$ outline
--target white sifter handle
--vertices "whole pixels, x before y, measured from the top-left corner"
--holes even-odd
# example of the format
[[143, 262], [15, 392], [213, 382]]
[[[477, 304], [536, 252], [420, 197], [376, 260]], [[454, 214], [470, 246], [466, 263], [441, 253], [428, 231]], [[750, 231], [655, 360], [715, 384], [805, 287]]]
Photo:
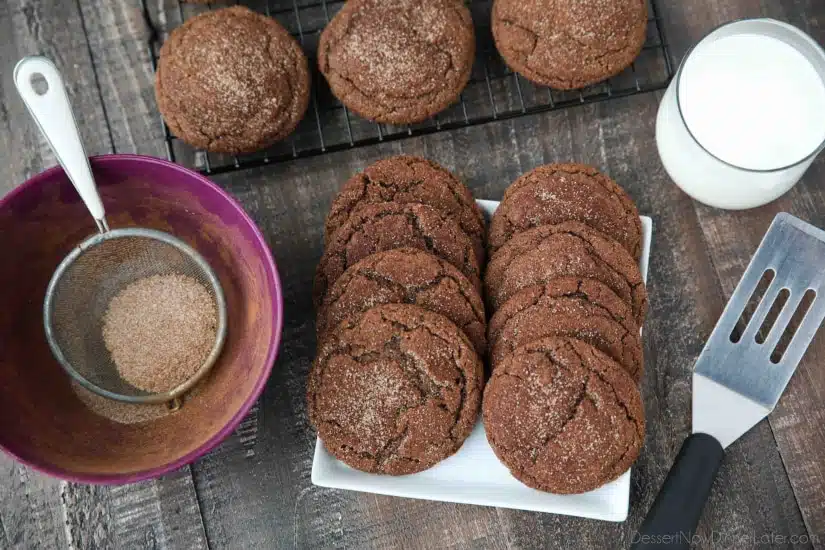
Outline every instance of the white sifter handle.
[[[19, 61], [14, 70], [14, 82], [18, 92], [81, 198], [96, 221], [101, 232], [106, 230], [105, 211], [94, 181], [87, 156], [85, 152], [61, 75], [53, 63], [48, 58], [37, 56], [29, 56]], [[44, 79], [47, 87], [44, 91], [35, 89], [31, 78], [39, 76]]]

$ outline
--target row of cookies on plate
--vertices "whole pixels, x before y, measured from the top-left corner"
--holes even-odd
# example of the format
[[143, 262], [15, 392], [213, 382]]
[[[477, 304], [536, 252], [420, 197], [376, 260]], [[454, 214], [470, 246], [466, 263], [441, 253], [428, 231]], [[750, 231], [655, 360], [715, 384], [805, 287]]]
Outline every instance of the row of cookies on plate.
[[318, 352], [306, 386], [310, 419], [328, 451], [346, 464], [363, 471], [396, 475], [414, 473], [431, 467], [458, 450], [478, 420], [484, 377], [482, 358], [486, 350], [486, 315], [481, 293], [481, 277], [486, 251], [486, 223], [466, 186], [445, 168], [420, 157], [398, 156], [376, 162], [347, 181], [333, 202], [325, 226], [325, 250], [317, 269], [314, 284], [314, 299], [317, 312]]
[[517, 179], [507, 190], [491, 221], [489, 237], [490, 259], [484, 278], [486, 299], [493, 313], [488, 330], [492, 374], [483, 397], [483, 415], [487, 439], [498, 457], [518, 480], [533, 488], [558, 493], [588, 492], [619, 477], [636, 460], [644, 440], [644, 414], [638, 383], [644, 368], [640, 329], [646, 311], [647, 295], [638, 262], [644, 245], [642, 227], [636, 205], [618, 184], [592, 167], [578, 164], [543, 165]]
[[[308, 61], [300, 45], [277, 20], [238, 5], [196, 15], [171, 32], [160, 51], [155, 88], [159, 108], [173, 134], [190, 144], [212, 152], [241, 153], [261, 150], [291, 134], [303, 117], [310, 101], [311, 80]], [[318, 67], [335, 95], [346, 107], [367, 119], [388, 124], [408, 124], [423, 121], [452, 105], [470, 80], [477, 46], [471, 13], [461, 0], [349, 0], [323, 30], [318, 43]], [[595, 8], [580, 0], [560, 6], [546, 0], [528, 1], [496, 0], [492, 9], [492, 29], [497, 48], [509, 66], [532, 81], [560, 89], [580, 88], [608, 78], [628, 67], [641, 50], [646, 35], [647, 7], [645, 0], [625, 0], [600, 4]]]

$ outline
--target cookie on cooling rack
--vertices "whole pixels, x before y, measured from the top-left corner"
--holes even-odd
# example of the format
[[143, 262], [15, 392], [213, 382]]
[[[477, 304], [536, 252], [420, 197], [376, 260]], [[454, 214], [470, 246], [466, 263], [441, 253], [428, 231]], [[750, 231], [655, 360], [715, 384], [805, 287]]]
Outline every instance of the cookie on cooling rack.
[[492, 30], [496, 46], [503, 59], [514, 70], [533, 82], [559, 89], [577, 89], [602, 81], [619, 73], [629, 66], [640, 52], [645, 41], [648, 17], [646, 0], [568, 0], [561, 2], [550, 0], [495, 0], [492, 11]]
[[290, 134], [302, 118], [308, 105], [310, 90], [310, 78], [307, 60], [295, 39], [275, 20], [240, 6], [234, 6], [197, 15], [173, 31], [161, 48], [155, 86], [158, 105], [165, 121], [176, 136], [193, 146], [215, 152], [232, 153], [252, 152], [266, 147]]
[[404, 124], [422, 121], [445, 109], [456, 100], [469, 80], [475, 53], [475, 36], [470, 12], [460, 0], [349, 0], [324, 30], [320, 38], [318, 50], [318, 64], [334, 95], [346, 106], [365, 118], [383, 123]]

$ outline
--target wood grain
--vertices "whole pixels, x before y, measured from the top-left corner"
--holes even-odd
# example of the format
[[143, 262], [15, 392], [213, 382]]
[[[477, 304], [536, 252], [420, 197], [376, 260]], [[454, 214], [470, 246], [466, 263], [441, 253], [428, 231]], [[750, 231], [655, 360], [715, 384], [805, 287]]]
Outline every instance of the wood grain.
[[[276, 256], [284, 285], [286, 323], [281, 353], [260, 403], [227, 441], [191, 467], [159, 480], [118, 488], [88, 487], [51, 480], [0, 456], [0, 548], [620, 548], [628, 545], [690, 427], [690, 370], [774, 212], [785, 209], [821, 226], [825, 225], [824, 160], [818, 160], [800, 185], [779, 201], [761, 209], [733, 214], [697, 205], [668, 181], [656, 154], [652, 130], [660, 94], [647, 95], [293, 162], [216, 178], [217, 182], [234, 194], [260, 226]], [[425, 155], [457, 171], [479, 198], [499, 198], [510, 180], [541, 163], [570, 159], [595, 165], [627, 188], [643, 212], [654, 217], [654, 246], [650, 275], [651, 312], [645, 327], [646, 374], [642, 383], [649, 425], [645, 448], [633, 474], [630, 518], [621, 525], [544, 514], [400, 499], [314, 487], [309, 480], [314, 437], [306, 416], [303, 388], [315, 346], [309, 282], [321, 251], [323, 218], [336, 189], [350, 174], [377, 159], [400, 152]], [[65, 75], [89, 154], [116, 151], [163, 155], [141, 8], [133, 1], [51, 3], [15, 0], [0, 5], [0, 81], [0, 193], [55, 162], [31, 122], [11, 83], [11, 68], [21, 55], [41, 52], [53, 58]], [[746, 548], [741, 537], [766, 534], [825, 537], [825, 370], [817, 367], [825, 355], [825, 340], [820, 336], [811, 349], [772, 416], [731, 447], [700, 525], [699, 535], [728, 537], [699, 547]], [[824, 40], [825, 7], [813, 1], [695, 0], [659, 2], [676, 60], [711, 27], [732, 18], [765, 14], [789, 21]], [[174, 27], [181, 13], [175, 0], [149, 0], [151, 15]]]

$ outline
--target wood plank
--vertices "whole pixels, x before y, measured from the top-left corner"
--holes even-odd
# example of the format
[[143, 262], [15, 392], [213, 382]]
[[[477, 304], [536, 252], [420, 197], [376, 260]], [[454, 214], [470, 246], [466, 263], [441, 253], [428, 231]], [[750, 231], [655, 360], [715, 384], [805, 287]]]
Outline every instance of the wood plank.
[[[825, 373], [821, 366], [825, 351], [825, 339], [820, 335], [813, 343], [769, 420], [808, 532], [819, 537], [821, 545], [825, 543], [825, 464], [821, 459], [825, 443]], [[761, 208], [738, 212], [727, 212], [700, 205], [696, 209], [708, 245], [711, 260], [719, 277], [725, 299], [731, 295], [760, 240], [776, 213], [787, 211], [821, 227], [825, 227], [825, 195], [822, 184], [825, 179], [825, 158], [819, 157], [800, 184], [780, 199]], [[793, 0], [779, 2], [750, 2], [716, 1], [703, 10], [707, 22], [697, 23], [696, 10], [681, 4], [668, 10], [669, 22], [673, 27], [669, 33], [683, 49], [687, 42], [698, 39], [705, 30], [728, 20], [746, 17], [771, 17], [792, 23], [811, 35], [820, 43], [825, 42], [825, 4]]]
[[158, 113], [153, 90], [154, 76], [151, 64], [149, 45], [150, 30], [146, 25], [140, 2], [126, 1], [100, 2], [92, 0], [79, 0], [80, 8], [88, 34], [89, 45], [103, 103], [111, 128], [114, 152], [133, 153], [166, 157], [161, 120]]
[[109, 487], [61, 482], [61, 497], [66, 516], [66, 531], [69, 537], [68, 546], [75, 548], [132, 548], [171, 549], [186, 548], [197, 549], [208, 548], [202, 523], [190, 521], [192, 517], [200, 517], [199, 506], [189, 469], [185, 468], [156, 480], [151, 480], [129, 485]]
[[44, 55], [52, 59], [61, 71], [65, 80], [70, 101], [74, 107], [88, 155], [109, 152], [111, 148], [108, 129], [97, 88], [80, 15], [73, 3], [62, 2], [54, 6], [49, 3], [30, 2], [21, 0], [0, 3], [0, 34], [3, 38], [3, 45], [0, 49], [0, 65], [3, 75], [0, 86], [0, 161], [3, 167], [3, 177], [0, 181], [0, 193], [4, 193], [31, 176], [56, 163], [53, 155], [37, 129], [15, 89], [12, 79], [12, 70], [19, 59], [27, 55]]
[[0, 548], [5, 549], [23, 550], [35, 548], [63, 548], [67, 546], [68, 540], [64, 526], [65, 522], [60, 504], [60, 482], [41, 475], [17, 463], [5, 454], [0, 453]]

